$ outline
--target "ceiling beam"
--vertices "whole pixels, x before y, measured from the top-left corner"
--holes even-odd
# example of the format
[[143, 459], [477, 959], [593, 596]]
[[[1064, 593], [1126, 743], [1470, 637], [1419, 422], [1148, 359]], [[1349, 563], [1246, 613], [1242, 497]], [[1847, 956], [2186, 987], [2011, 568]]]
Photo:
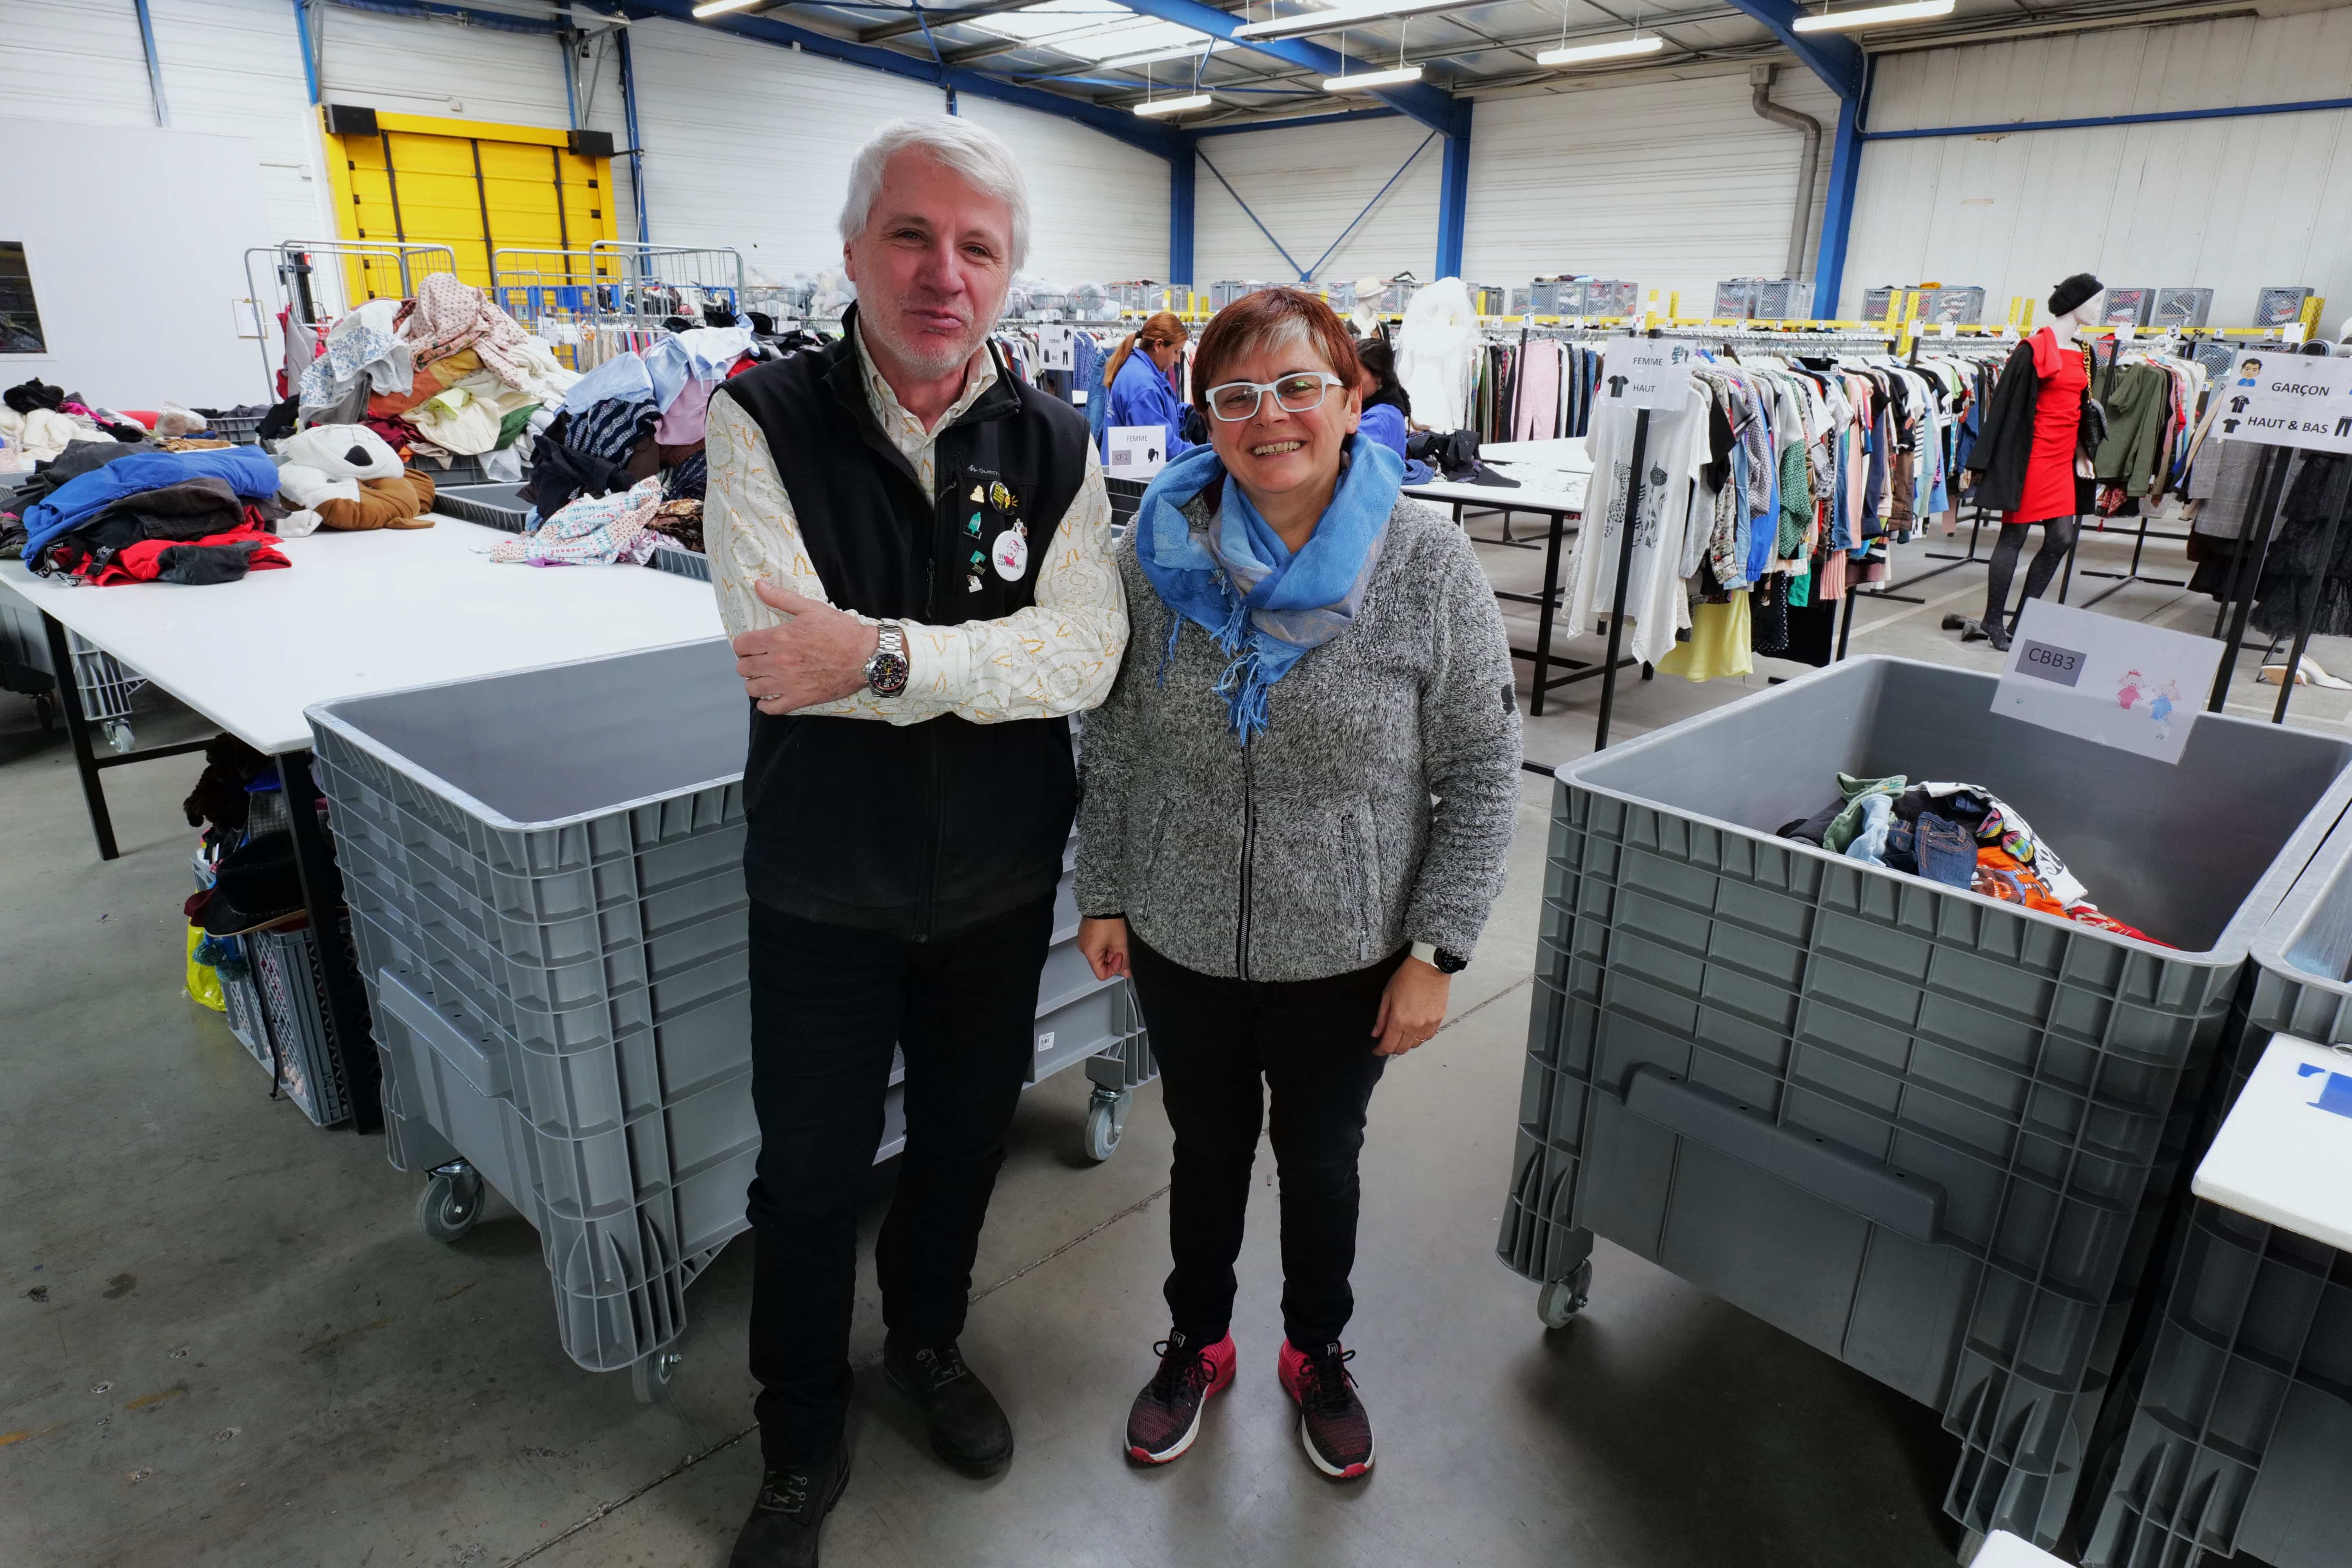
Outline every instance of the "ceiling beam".
[[1796, 33], [1791, 25], [1805, 13], [1791, 0], [1729, 0], [1737, 8], [1771, 30], [1777, 39], [1844, 101], [1858, 100], [1864, 90], [1864, 51], [1850, 38], [1837, 34]]
[[[1348, 58], [1306, 39], [1235, 38], [1234, 31], [1243, 24], [1242, 18], [1196, 0], [1120, 0], [1137, 13], [1168, 21], [1280, 61], [1288, 66], [1328, 76], [1339, 76], [1344, 68], [1369, 70], [1380, 68]], [[1464, 133], [1468, 123], [1467, 103], [1427, 84], [1415, 83], [1401, 87], [1377, 89], [1370, 95], [1430, 129], [1450, 135]]]
[[692, 16], [694, 0], [632, 0], [620, 9], [632, 19], [666, 18], [707, 30], [719, 31], [938, 86], [1077, 121], [1125, 143], [1173, 161], [1190, 157], [1190, 139], [1177, 128], [1155, 124], [1128, 110], [1105, 107], [1087, 100], [1012, 84], [980, 73], [946, 68], [897, 51], [837, 38], [766, 16], [723, 15], [698, 22]]
[[856, 36], [860, 43], [877, 43], [924, 31], [926, 24], [934, 29], [1025, 7], [1037, 0], [988, 0], [988, 3], [947, 9], [925, 10], [919, 19], [911, 15], [907, 18], [861, 29]]

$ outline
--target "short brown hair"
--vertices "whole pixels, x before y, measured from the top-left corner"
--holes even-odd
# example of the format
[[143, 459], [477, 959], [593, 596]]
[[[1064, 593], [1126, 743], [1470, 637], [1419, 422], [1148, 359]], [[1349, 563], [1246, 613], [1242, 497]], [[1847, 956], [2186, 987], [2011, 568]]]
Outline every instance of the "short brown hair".
[[1303, 337], [1322, 357], [1348, 391], [1358, 387], [1362, 374], [1354, 340], [1327, 302], [1296, 289], [1277, 288], [1254, 292], [1219, 310], [1202, 332], [1192, 369], [1192, 399], [1205, 419], [1210, 417], [1206, 392], [1224, 379], [1228, 366], [1260, 342], [1272, 337]]

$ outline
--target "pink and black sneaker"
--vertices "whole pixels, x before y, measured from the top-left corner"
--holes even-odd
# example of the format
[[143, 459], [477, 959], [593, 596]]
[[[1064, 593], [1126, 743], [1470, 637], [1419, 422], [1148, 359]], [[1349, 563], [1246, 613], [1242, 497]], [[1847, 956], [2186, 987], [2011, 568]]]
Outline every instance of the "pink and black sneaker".
[[1333, 1342], [1314, 1351], [1303, 1351], [1286, 1340], [1281, 1348], [1278, 1364], [1280, 1384], [1300, 1409], [1300, 1439], [1310, 1459], [1324, 1475], [1338, 1479], [1353, 1479], [1369, 1473], [1374, 1462], [1374, 1441], [1369, 1415], [1356, 1393], [1353, 1379], [1345, 1366], [1356, 1354]]
[[1230, 1332], [1210, 1346], [1194, 1348], [1181, 1332], [1172, 1330], [1169, 1337], [1153, 1347], [1161, 1359], [1158, 1371], [1135, 1398], [1127, 1426], [1127, 1444], [1129, 1459], [1144, 1465], [1164, 1465], [1183, 1455], [1194, 1442], [1206, 1400], [1233, 1382], [1237, 1354]]

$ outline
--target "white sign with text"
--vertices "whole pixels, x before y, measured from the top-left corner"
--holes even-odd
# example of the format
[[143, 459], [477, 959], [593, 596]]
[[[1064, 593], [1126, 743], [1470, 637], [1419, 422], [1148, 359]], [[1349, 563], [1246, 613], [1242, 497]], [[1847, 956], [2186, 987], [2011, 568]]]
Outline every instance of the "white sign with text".
[[2026, 602], [1993, 701], [1994, 712], [2175, 764], [2179, 763], [2196, 716], [2211, 684], [2224, 646], [2219, 640], [2174, 632], [2034, 598]]
[[1047, 324], [1037, 327], [1038, 367], [1045, 370], [1067, 371], [1074, 369], [1073, 331], [1069, 327]]
[[2342, 1249], [2352, 1247], [2352, 1047], [2323, 1045], [2281, 1033], [2273, 1037], [2194, 1175], [2192, 1190], [2197, 1196]]
[[1622, 407], [1673, 411], [1682, 408], [1687, 397], [1694, 352], [1687, 342], [1642, 337], [1623, 337], [1607, 341], [1600, 392], [1601, 401]]
[[1147, 480], [1159, 473], [1167, 460], [1167, 434], [1162, 426], [1108, 426], [1104, 472], [1108, 479]]
[[2215, 438], [2336, 452], [2352, 452], [2352, 359], [2262, 351], [2241, 353], [2231, 370], [2211, 395], [2220, 403], [2211, 434]]

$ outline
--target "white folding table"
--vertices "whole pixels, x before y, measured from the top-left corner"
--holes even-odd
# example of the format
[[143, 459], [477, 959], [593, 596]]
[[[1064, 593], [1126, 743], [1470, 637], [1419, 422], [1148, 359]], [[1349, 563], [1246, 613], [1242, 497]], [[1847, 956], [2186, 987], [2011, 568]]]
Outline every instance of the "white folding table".
[[[489, 544], [513, 535], [442, 516], [429, 531], [316, 534], [279, 544], [292, 565], [201, 588], [156, 583], [95, 588], [38, 577], [16, 560], [0, 563], [0, 584], [42, 614], [58, 692], [101, 859], [119, 854], [100, 780], [102, 769], [202, 749], [198, 741], [97, 757], [76, 689], [64, 630], [70, 628], [237, 739], [277, 760], [289, 803], [314, 798], [306, 708], [318, 703], [455, 679], [490, 676], [710, 639], [723, 635], [709, 584], [635, 565], [543, 567], [490, 562]], [[381, 1125], [364, 994], [342, 944], [320, 940], [318, 947], [358, 1131]], [[316, 933], [336, 930], [331, 854], [313, 812], [289, 810], [305, 904]]]

